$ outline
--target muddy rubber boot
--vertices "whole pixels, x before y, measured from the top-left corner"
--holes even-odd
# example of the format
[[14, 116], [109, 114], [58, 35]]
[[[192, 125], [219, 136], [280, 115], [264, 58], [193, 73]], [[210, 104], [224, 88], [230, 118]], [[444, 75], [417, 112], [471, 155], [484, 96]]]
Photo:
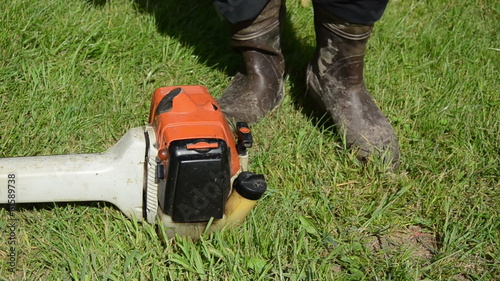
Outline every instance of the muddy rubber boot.
[[370, 155], [377, 155], [383, 158], [384, 162], [391, 165], [394, 170], [399, 166], [399, 148], [397, 138], [388, 120], [377, 106], [365, 86], [363, 79], [364, 56], [367, 42], [373, 27], [346, 23], [332, 16], [316, 4], [314, 8], [316, 39], [317, 46], [314, 56], [307, 68], [307, 92], [319, 105], [331, 115], [339, 134], [348, 147], [352, 148], [356, 153], [357, 158], [365, 162]]
[[259, 15], [253, 20], [231, 25], [232, 33], [232, 45], [235, 50], [243, 55], [246, 65], [246, 73], [238, 73], [233, 79], [230, 85], [225, 91], [218, 102], [226, 116], [229, 120], [253, 123], [257, 122], [270, 112], [276, 109], [282, 103], [284, 96], [284, 83], [283, 79], [284, 73], [284, 60], [281, 50], [281, 41], [280, 37], [285, 9], [284, 0], [270, 0]]

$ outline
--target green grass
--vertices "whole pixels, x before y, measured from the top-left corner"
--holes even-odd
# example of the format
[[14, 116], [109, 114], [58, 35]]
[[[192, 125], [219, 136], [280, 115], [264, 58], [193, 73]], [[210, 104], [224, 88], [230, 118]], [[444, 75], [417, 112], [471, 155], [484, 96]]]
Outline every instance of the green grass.
[[[498, 68], [500, 64], [499, 5], [494, 0], [396, 1], [390, 2], [369, 43], [365, 73], [367, 85], [380, 106], [393, 123], [401, 145], [402, 165], [397, 173], [387, 173], [377, 162], [364, 167], [347, 151], [331, 129], [312, 114], [304, 95], [304, 68], [314, 49], [312, 10], [301, 8], [298, 1], [289, 1], [286, 31], [287, 96], [282, 106], [253, 128], [256, 145], [251, 151], [251, 170], [266, 175], [270, 189], [242, 226], [205, 236], [197, 242], [181, 238], [166, 240], [157, 234], [155, 226], [128, 220], [117, 209], [105, 204], [71, 204], [20, 206], [15, 216], [19, 217], [16, 273], [8, 273], [7, 208], [0, 209], [0, 277], [6, 280], [414, 280], [492, 280], [500, 278], [499, 235], [500, 224], [499, 213], [500, 92]], [[146, 124], [151, 94], [157, 87], [186, 84], [204, 84], [218, 98], [242, 63], [237, 55], [231, 53], [225, 25], [218, 18], [209, 1], [118, 1], [50, 0], [30, 1], [13, 0], [0, 2], [0, 157], [99, 152], [111, 147], [128, 129]]]

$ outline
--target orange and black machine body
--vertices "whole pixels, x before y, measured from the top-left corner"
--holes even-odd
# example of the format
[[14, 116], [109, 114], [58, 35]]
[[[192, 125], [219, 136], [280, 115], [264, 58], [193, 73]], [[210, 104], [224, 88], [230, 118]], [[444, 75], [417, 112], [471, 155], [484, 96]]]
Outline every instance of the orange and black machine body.
[[246, 149], [252, 145], [252, 136], [246, 123], [238, 123], [236, 130], [237, 139], [221, 110], [206, 88], [202, 86], [161, 87], [155, 91], [151, 107], [149, 121], [156, 132], [157, 159], [156, 174], [158, 181], [158, 202], [160, 211], [169, 216], [174, 223], [191, 223], [206, 222], [212, 219], [220, 220], [229, 215], [226, 206], [231, 191], [250, 200], [257, 200], [265, 190], [265, 182], [262, 175], [257, 175], [247, 172], [242, 173], [246, 165]]

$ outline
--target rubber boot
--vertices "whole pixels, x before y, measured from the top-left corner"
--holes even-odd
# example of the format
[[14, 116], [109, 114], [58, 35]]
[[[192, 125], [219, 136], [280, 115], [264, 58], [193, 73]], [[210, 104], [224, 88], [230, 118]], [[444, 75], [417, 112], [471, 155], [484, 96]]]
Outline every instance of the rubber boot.
[[282, 103], [284, 96], [283, 83], [284, 69], [284, 60], [281, 50], [281, 41], [280, 37], [285, 9], [284, 0], [270, 0], [259, 15], [252, 20], [232, 25], [232, 45], [235, 50], [243, 55], [246, 65], [246, 73], [238, 73], [233, 79], [230, 85], [225, 91], [218, 102], [226, 116], [229, 120], [253, 123], [257, 122], [270, 112], [277, 108]]
[[377, 106], [365, 86], [363, 79], [364, 57], [367, 42], [374, 26], [350, 24], [335, 18], [316, 4], [314, 8], [316, 39], [317, 44], [315, 54], [307, 69], [307, 92], [331, 117], [339, 134], [348, 147], [355, 150], [357, 158], [362, 161], [366, 161], [369, 156], [376, 155], [383, 157], [385, 163], [390, 164], [394, 170], [399, 166], [399, 148], [397, 138], [388, 120]]

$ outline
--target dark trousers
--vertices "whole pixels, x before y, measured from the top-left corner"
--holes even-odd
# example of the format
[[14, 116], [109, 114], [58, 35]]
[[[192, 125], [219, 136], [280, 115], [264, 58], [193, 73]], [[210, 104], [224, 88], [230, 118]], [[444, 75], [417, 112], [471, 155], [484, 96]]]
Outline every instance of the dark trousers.
[[357, 24], [366, 25], [370, 25], [380, 19], [384, 12], [387, 4], [389, 0], [311, 0], [316, 4], [321, 6], [331, 13], [334, 16], [347, 22]]
[[[315, 5], [320, 5], [334, 16], [347, 22], [357, 24], [366, 25], [370, 25], [380, 19], [389, 0], [312, 0]], [[215, 0], [214, 4], [219, 13], [231, 23], [237, 23], [255, 18], [262, 10], [269, 1], [270, 0]]]

